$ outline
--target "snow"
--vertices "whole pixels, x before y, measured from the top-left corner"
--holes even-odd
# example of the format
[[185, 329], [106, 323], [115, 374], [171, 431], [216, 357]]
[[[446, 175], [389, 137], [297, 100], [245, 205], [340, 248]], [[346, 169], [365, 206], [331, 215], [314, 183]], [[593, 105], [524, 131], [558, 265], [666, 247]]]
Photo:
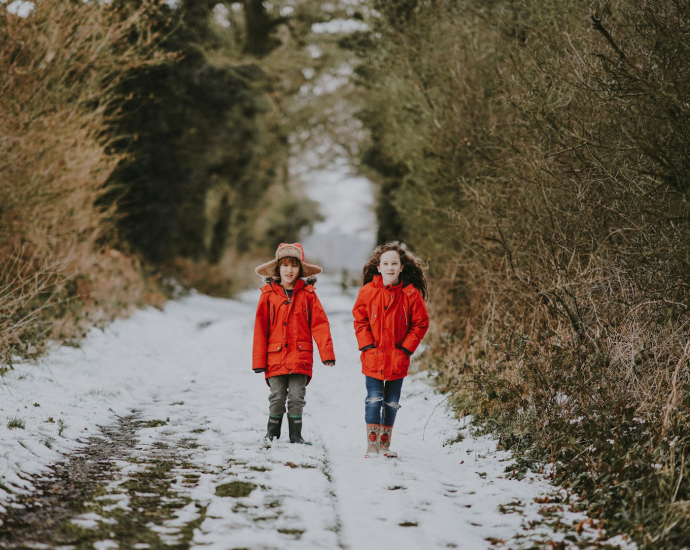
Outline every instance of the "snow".
[[[136, 409], [143, 420], [168, 420], [160, 426], [139, 429], [133, 457], [150, 457], [156, 448], [181, 448], [199, 476], [197, 483], [185, 483], [185, 470], [178, 471], [174, 491], [190, 496], [191, 503], [177, 511], [175, 519], [155, 529], [173, 543], [179, 527], [197, 517], [199, 506], [207, 506], [205, 519], [193, 533], [193, 546], [264, 548], [430, 548], [434, 547], [489, 548], [488, 539], [512, 540], [527, 522], [541, 518], [535, 497], [554, 492], [545, 477], [529, 475], [523, 480], [507, 479], [504, 471], [511, 455], [497, 450], [493, 438], [470, 436], [467, 419], [457, 420], [445, 407], [445, 397], [436, 393], [424, 371], [406, 379], [391, 447], [400, 454], [400, 459], [362, 458], [366, 447], [363, 411], [365, 392], [350, 313], [356, 288], [346, 292], [324, 277], [316, 286], [331, 322], [338, 365], [332, 368], [317, 364], [307, 395], [303, 431], [311, 446], [290, 445], [285, 421], [282, 438], [269, 446], [263, 441], [268, 413], [268, 390], [262, 376], [251, 372], [251, 342], [257, 290], [247, 292], [237, 300], [216, 299], [196, 294], [167, 304], [163, 311], [151, 308], [114, 323], [104, 331], [93, 329], [80, 348], [60, 347], [38, 364], [21, 364], [3, 378], [0, 435], [0, 473], [2, 483], [16, 492], [29, 492], [32, 486], [20, 477], [21, 472], [36, 473], [82, 445], [85, 437], [98, 434], [98, 424], [109, 424]], [[130, 504], [121, 488], [123, 480], [142, 467], [141, 461], [119, 462], [121, 478], [109, 484], [106, 497], [117, 502], [111, 506], [125, 508]], [[249, 496], [238, 498], [215, 496], [217, 486], [233, 481], [246, 481], [257, 485]], [[529, 535], [560, 540], [565, 535], [537, 526]], [[90, 513], [75, 520], [80, 526], [93, 526], [98, 520]], [[17, 417], [25, 423], [25, 429], [7, 429], [7, 419]], [[563, 522], [584, 521], [585, 516], [565, 511]], [[446, 444], [460, 429], [467, 435], [461, 443]], [[500, 513], [499, 506], [519, 508], [516, 513]], [[102, 540], [97, 548], [113, 548], [113, 540]], [[2, 502], [9, 505], [12, 495], [2, 492]]]

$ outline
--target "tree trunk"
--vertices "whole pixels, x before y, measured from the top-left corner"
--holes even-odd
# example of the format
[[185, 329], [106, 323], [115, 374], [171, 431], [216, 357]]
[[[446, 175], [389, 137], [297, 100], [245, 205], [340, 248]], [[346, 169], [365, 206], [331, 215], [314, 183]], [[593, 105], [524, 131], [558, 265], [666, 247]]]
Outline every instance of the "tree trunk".
[[270, 37], [272, 22], [266, 11], [262, 0], [243, 0], [245, 18], [246, 36], [245, 51], [250, 54], [259, 56], [267, 54], [272, 48]]
[[209, 262], [215, 265], [220, 262], [225, 252], [227, 239], [230, 225], [231, 211], [230, 201], [227, 192], [223, 197], [219, 210], [218, 217], [213, 227], [212, 238], [209, 254]]

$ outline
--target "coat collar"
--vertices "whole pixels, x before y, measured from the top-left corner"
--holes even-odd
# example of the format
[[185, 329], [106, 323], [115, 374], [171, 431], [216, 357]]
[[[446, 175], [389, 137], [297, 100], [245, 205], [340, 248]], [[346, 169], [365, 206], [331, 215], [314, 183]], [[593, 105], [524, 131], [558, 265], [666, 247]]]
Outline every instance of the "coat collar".
[[384, 286], [382, 276], [380, 275], [375, 275], [372, 281], [374, 287], [379, 288], [385, 288], [392, 291], [396, 292], [402, 289], [404, 285], [404, 279], [401, 275], [400, 279], [403, 279], [396, 285], [390, 285], [386, 287]]
[[[295, 284], [293, 291], [293, 295], [306, 286], [305, 279], [299, 278]], [[274, 291], [279, 293], [281, 296], [284, 295], [284, 290], [282, 286], [277, 282], [271, 282], [271, 286]]]

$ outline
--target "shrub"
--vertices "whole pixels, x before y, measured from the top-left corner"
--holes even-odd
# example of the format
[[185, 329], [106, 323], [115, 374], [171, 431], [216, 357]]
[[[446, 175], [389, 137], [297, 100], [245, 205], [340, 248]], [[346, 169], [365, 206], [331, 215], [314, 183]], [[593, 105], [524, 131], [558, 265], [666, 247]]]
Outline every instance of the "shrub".
[[113, 9], [95, 2], [77, 3], [61, 0], [39, 1], [26, 19], [9, 13], [5, 6], [0, 6], [0, 195], [0, 260], [0, 359], [7, 360], [15, 354], [32, 356], [40, 352], [45, 340], [81, 334], [87, 325], [103, 320], [144, 298], [146, 290], [137, 262], [113, 249], [112, 209], [97, 206], [108, 177], [121, 157], [108, 154], [107, 112], [114, 110], [118, 99], [113, 90], [127, 70], [147, 62], [149, 38], [144, 33], [133, 44], [123, 39], [140, 25], [141, 12]]
[[690, 295], [689, 245], [690, 77], [682, 52], [690, 25], [683, 3], [670, 0], [563, 6], [535, 2], [466, 2], [417, 3], [403, 15], [383, 9], [382, 44], [359, 69], [370, 103], [361, 116], [372, 132], [372, 146], [364, 159], [380, 185], [382, 236], [402, 238], [430, 260], [431, 306], [435, 323], [427, 360], [437, 370], [439, 385], [456, 392], [455, 402], [464, 412], [472, 412], [500, 435], [502, 444], [554, 464], [555, 479], [576, 489], [586, 500], [592, 514], [606, 519], [610, 532], [627, 531], [643, 546], [676, 548], [690, 541], [690, 516], [684, 503], [690, 496], [690, 487], [684, 474], [689, 453], [690, 345], [688, 308]]

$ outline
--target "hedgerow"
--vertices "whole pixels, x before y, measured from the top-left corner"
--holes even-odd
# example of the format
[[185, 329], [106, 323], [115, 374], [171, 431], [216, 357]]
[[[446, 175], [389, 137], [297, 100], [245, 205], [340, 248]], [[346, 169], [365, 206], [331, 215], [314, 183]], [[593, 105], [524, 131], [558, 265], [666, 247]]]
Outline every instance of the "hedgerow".
[[690, 338], [688, 309], [690, 294], [690, 67], [686, 62], [690, 15], [686, 2], [670, 0], [564, 3], [498, 0], [490, 2], [378, 2], [382, 17], [372, 35], [360, 37], [360, 80], [365, 89], [361, 117], [371, 132], [371, 146], [363, 158], [379, 187], [380, 241], [398, 237], [429, 258], [433, 327], [427, 361], [461, 413], [470, 413], [499, 435], [503, 445], [553, 465], [554, 479], [578, 492], [592, 515], [604, 519], [609, 533], [626, 532], [645, 548], [676, 548], [690, 543], [688, 459], [690, 452]]

